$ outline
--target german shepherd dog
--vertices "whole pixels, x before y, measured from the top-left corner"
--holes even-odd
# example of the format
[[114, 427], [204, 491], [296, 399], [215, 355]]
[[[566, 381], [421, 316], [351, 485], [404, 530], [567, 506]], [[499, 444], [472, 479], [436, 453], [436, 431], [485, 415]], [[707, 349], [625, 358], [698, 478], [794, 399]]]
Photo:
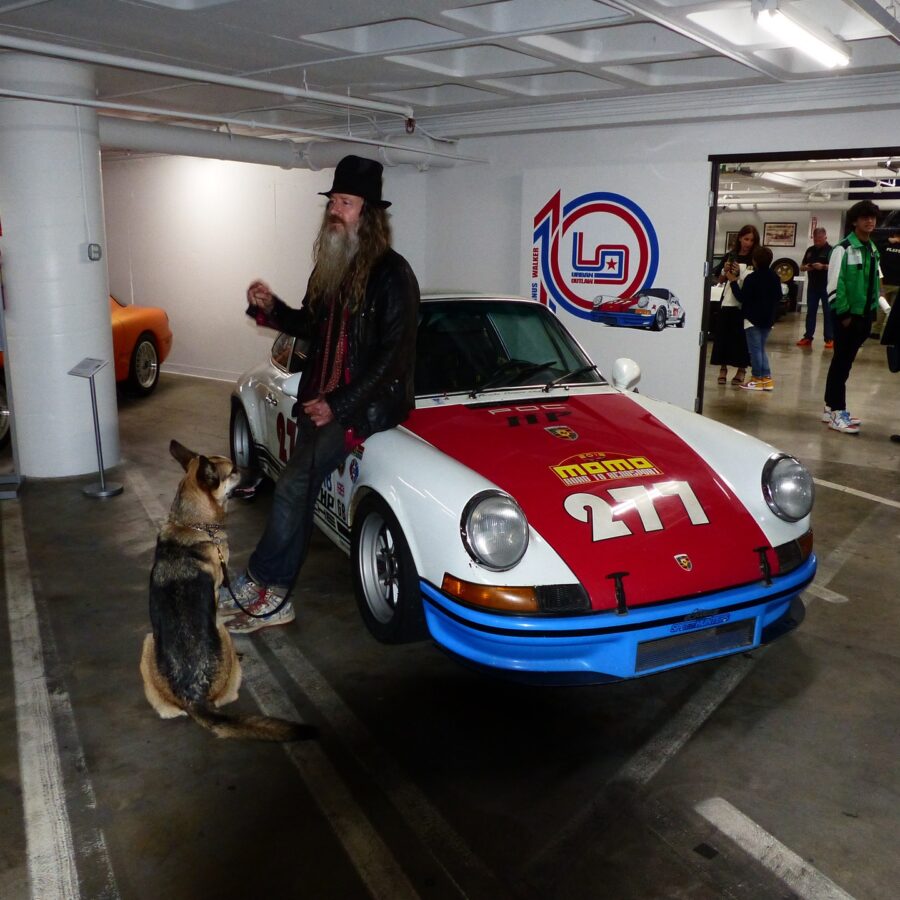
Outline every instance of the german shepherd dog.
[[162, 719], [186, 715], [219, 737], [279, 741], [303, 740], [317, 736], [314, 726], [263, 716], [226, 716], [212, 709], [237, 700], [242, 675], [240, 664], [228, 631], [216, 619], [217, 593], [225, 578], [228, 555], [227, 537], [224, 527], [226, 498], [246, 480], [246, 474], [225, 457], [198, 455], [172, 439], [169, 451], [185, 470], [168, 517], [159, 532], [149, 586], [149, 613], [153, 632], [145, 637], [140, 666], [146, 698]]

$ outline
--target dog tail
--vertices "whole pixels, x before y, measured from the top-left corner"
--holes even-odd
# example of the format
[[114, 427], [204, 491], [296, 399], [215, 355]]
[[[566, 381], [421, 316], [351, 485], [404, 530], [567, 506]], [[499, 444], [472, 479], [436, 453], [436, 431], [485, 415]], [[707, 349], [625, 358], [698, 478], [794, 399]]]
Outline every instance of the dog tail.
[[228, 716], [201, 705], [191, 704], [185, 707], [187, 712], [194, 721], [220, 738], [286, 742], [312, 739], [318, 737], [318, 730], [312, 725], [288, 721], [283, 719], [258, 715], [238, 716]]

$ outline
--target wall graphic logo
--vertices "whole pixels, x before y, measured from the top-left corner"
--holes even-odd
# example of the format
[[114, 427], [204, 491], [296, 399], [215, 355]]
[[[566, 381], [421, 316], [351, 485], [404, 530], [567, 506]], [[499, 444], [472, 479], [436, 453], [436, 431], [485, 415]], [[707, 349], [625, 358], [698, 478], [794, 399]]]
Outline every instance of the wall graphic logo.
[[632, 200], [616, 193], [596, 192], [584, 194], [563, 205], [559, 190], [534, 217], [531, 280], [532, 296], [556, 311], [557, 303], [575, 316], [592, 320], [593, 299], [600, 294], [617, 297], [632, 297], [645, 286], [653, 285], [659, 261], [659, 247], [656, 233], [647, 214]]

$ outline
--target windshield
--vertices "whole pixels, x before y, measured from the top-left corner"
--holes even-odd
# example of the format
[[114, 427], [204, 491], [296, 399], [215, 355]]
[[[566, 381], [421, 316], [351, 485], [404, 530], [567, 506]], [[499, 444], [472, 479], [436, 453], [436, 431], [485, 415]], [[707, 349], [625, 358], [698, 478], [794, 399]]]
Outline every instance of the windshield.
[[544, 306], [534, 303], [487, 300], [428, 301], [421, 305], [417, 341], [415, 391], [418, 396], [460, 392], [468, 392], [528, 385], [546, 385], [554, 381], [574, 383], [605, 383], [597, 371], [590, 368], [592, 364], [557, 319]]

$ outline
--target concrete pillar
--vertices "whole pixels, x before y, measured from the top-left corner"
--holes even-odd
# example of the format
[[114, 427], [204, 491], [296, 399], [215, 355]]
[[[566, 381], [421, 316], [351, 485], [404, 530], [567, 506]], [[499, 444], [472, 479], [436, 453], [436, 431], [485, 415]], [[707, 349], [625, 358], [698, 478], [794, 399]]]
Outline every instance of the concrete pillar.
[[[120, 458], [106, 259], [90, 261], [88, 244], [106, 247], [101, 190], [100, 157], [96, 112], [85, 108], [36, 101], [0, 99], [0, 248], [6, 306], [5, 317], [7, 335], [6, 376], [12, 382], [20, 474], [33, 477], [69, 476], [97, 472], [97, 457], [88, 381], [67, 373], [85, 357], [110, 361], [95, 377], [104, 465], [114, 466]], [[15, 53], [0, 54], [0, 83], [17, 90], [81, 97], [95, 96], [92, 68], [83, 64]]]

